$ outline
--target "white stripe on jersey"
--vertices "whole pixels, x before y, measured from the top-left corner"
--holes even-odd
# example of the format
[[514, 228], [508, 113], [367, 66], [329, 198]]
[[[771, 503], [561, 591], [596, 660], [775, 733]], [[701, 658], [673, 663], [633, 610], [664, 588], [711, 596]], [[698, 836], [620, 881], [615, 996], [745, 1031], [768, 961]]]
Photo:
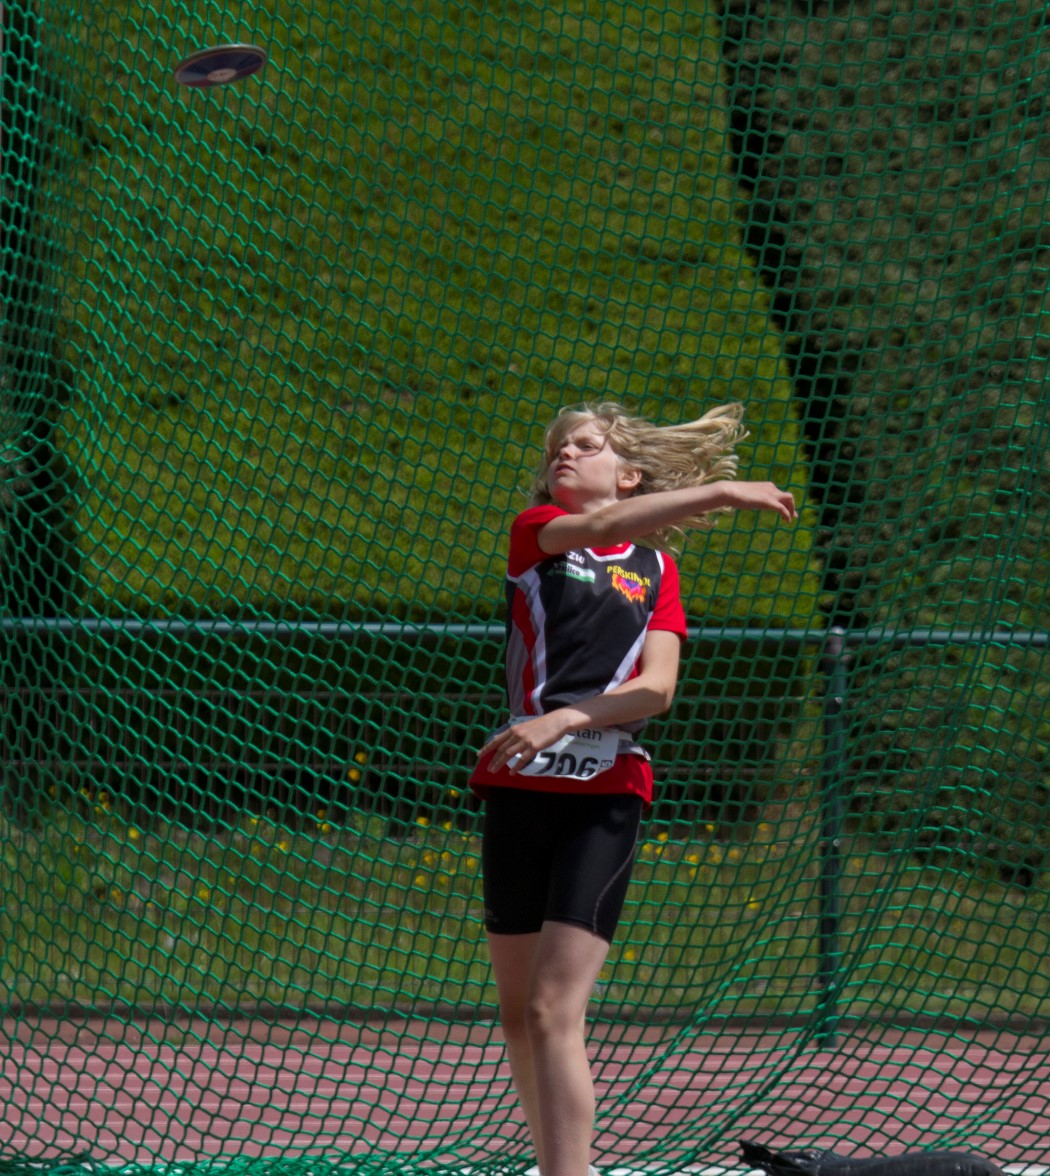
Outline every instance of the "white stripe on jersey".
[[[541, 592], [542, 582], [538, 572], [539, 565], [534, 565], [520, 576], [509, 578], [523, 593], [527, 608], [527, 613], [534, 627], [532, 653], [531, 659], [535, 685], [526, 705], [523, 697], [521, 707], [514, 698], [510, 699], [512, 714], [541, 714], [540, 700], [547, 681], [546, 615], [543, 605]], [[519, 688], [525, 679], [522, 671], [509, 679]], [[526, 660], [527, 650], [522, 649], [521, 671]]]

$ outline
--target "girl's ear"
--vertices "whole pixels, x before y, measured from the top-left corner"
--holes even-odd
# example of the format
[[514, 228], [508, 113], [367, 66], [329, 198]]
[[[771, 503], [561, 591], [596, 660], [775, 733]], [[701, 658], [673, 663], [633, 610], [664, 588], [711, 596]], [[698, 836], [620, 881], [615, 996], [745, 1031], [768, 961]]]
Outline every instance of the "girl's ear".
[[638, 488], [642, 478], [642, 471], [635, 467], [625, 465], [621, 465], [618, 473], [617, 482], [618, 489], [623, 493], [627, 494], [632, 493]]

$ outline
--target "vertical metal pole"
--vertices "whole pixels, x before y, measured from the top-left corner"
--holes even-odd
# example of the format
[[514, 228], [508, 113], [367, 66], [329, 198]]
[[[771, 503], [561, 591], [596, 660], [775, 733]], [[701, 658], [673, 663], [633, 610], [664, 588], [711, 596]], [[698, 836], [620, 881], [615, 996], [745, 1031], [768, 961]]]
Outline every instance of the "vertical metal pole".
[[848, 686], [845, 629], [833, 626], [828, 632], [822, 651], [820, 664], [824, 681], [823, 717], [824, 745], [821, 779], [821, 799], [819, 953], [818, 979], [820, 998], [817, 1010], [817, 1041], [823, 1048], [834, 1048], [837, 1044], [840, 967], [841, 954], [839, 942], [841, 919], [841, 865], [844, 781], [846, 770], [846, 746], [845, 715]]

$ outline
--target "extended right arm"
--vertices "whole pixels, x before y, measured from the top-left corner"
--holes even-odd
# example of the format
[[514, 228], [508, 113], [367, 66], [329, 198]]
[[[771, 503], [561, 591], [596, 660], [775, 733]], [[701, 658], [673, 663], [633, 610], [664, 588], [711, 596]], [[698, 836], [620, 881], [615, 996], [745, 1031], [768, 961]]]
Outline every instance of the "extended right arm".
[[725, 508], [773, 511], [789, 522], [798, 517], [793, 495], [770, 482], [718, 481], [698, 486], [631, 496], [584, 514], [563, 514], [545, 524], [537, 536], [540, 549], [551, 555], [582, 548], [611, 546], [641, 538], [664, 527], [679, 525], [698, 515]]

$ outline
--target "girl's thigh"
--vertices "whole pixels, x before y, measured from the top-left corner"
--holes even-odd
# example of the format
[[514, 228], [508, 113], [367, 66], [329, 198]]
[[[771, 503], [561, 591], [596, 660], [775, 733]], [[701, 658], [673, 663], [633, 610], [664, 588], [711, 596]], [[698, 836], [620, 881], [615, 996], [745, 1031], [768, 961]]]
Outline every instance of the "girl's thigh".
[[493, 790], [486, 803], [483, 848], [483, 869], [486, 927], [491, 935], [537, 935], [547, 922], [572, 924], [612, 942], [630, 880], [642, 807], [639, 797], [618, 794], [568, 795], [513, 789]]

